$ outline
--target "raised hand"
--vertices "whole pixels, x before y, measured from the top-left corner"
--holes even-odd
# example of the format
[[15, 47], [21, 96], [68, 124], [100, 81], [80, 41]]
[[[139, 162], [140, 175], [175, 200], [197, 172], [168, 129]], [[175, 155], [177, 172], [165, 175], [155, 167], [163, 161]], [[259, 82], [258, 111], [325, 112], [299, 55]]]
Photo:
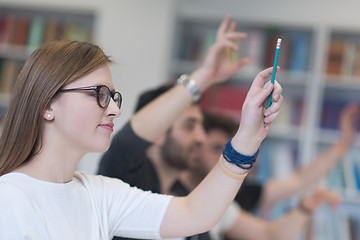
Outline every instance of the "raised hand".
[[234, 75], [248, 62], [248, 58], [240, 58], [236, 63], [231, 63], [228, 58], [228, 53], [229, 49], [234, 51], [238, 51], [238, 46], [233, 42], [236, 40], [243, 39], [247, 37], [247, 33], [235, 32], [236, 24], [233, 20], [232, 22], [231, 16], [227, 15], [224, 19], [217, 31], [217, 38], [216, 42], [210, 47], [201, 65], [191, 76], [194, 79], [196, 79], [200, 89], [202, 90], [214, 84], [223, 82], [228, 79]]
[[[262, 141], [267, 135], [272, 122], [279, 116], [280, 108], [283, 98], [281, 94], [282, 92], [282, 88], [276, 80], [274, 85], [269, 82], [264, 85], [265, 80], [271, 76], [272, 72], [272, 67], [271, 67], [259, 73], [255, 78], [249, 90], [243, 105], [241, 121], [239, 127], [237, 134], [233, 137], [232, 143], [234, 148], [243, 154], [252, 155], [257, 151]], [[272, 99], [273, 103], [269, 108], [265, 110], [265, 103], [271, 91], [273, 91]], [[278, 66], [277, 71], [280, 69]]]
[[318, 188], [308, 196], [304, 197], [301, 202], [300, 204], [301, 204], [303, 209], [310, 213], [314, 213], [319, 207], [326, 203], [328, 203], [331, 205], [332, 209], [336, 209], [340, 203], [341, 200], [339, 195], [327, 189], [323, 188]]

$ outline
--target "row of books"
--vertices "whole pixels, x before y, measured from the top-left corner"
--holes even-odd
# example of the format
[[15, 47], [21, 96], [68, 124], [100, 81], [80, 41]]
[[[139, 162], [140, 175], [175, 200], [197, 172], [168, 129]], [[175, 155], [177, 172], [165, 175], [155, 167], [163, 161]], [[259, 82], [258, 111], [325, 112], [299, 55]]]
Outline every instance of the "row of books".
[[[344, 200], [335, 212], [330, 208], [329, 204], [323, 206], [317, 210], [313, 221], [313, 225], [308, 229], [303, 232], [310, 231], [310, 239], [323, 240], [335, 240], [342, 239], [347, 240], [360, 239], [360, 205], [356, 206], [353, 203], [351, 207], [346, 206], [348, 203]], [[274, 144], [274, 141], [267, 143], [265, 140], [262, 145], [259, 157], [252, 172], [255, 176], [260, 182], [265, 182], [271, 179], [282, 178], [292, 173], [301, 165], [298, 161], [296, 156], [298, 151], [296, 143], [292, 142], [280, 141]], [[346, 199], [358, 199], [360, 195], [360, 167], [359, 150], [353, 150], [330, 173], [325, 180], [325, 186], [337, 192]], [[258, 213], [263, 217], [270, 220], [274, 220], [278, 219], [299, 203], [301, 196], [295, 196], [290, 199], [276, 204], [269, 209]], [[304, 234], [295, 239], [306, 239]]]
[[228, 116], [232, 118], [236, 121], [239, 121], [241, 117], [242, 106], [245, 100], [247, 94], [248, 88], [243, 87], [239, 86], [224, 85], [211, 88], [204, 93], [201, 100], [200, 105], [202, 109], [211, 112], [222, 114]]
[[342, 160], [329, 174], [326, 179], [325, 183], [329, 188], [334, 190], [346, 196], [350, 197], [356, 197], [360, 196], [360, 167], [359, 150], [354, 149], [345, 156]]
[[347, 76], [360, 77], [360, 38], [357, 42], [352, 39], [333, 39], [329, 44], [327, 52], [327, 58], [325, 72], [326, 74], [338, 76]]
[[261, 147], [261, 152], [258, 158], [253, 170], [255, 174], [258, 181], [264, 183], [271, 178], [282, 178], [294, 172], [294, 171], [300, 164], [297, 157], [298, 153], [297, 143], [289, 141], [278, 141], [280, 142], [271, 141], [271, 143], [265, 140]]
[[[246, 97], [248, 91], [248, 87], [241, 86], [237, 85], [229, 85], [231, 84], [214, 87], [210, 89], [204, 93], [201, 101], [201, 105], [202, 109], [212, 112], [223, 114], [231, 117], [237, 121], [239, 121], [241, 117], [242, 106]], [[304, 115], [304, 102], [302, 98], [294, 97], [293, 98], [287, 97], [285, 102], [284, 100], [282, 104], [282, 109], [280, 114], [276, 121], [273, 123], [273, 127], [287, 129], [292, 126], [299, 126], [303, 123]]]
[[[272, 139], [265, 139], [265, 141], [261, 144], [260, 149], [260, 154], [256, 162], [251, 174], [253, 174], [258, 182], [264, 184], [271, 179], [280, 179], [288, 176], [294, 173], [300, 165], [298, 154], [298, 144], [293, 141], [279, 140], [281, 141], [275, 141]], [[262, 209], [258, 214], [265, 218], [269, 220], [274, 220], [278, 219], [284, 215], [288, 210], [294, 207], [294, 201], [297, 201], [296, 196], [281, 202], [276, 203], [270, 208], [266, 209]]]
[[313, 226], [312, 239], [321, 240], [339, 240], [337, 239], [346, 240], [355, 240], [360, 239], [360, 217], [352, 214], [348, 214], [341, 211], [341, 204], [338, 210], [334, 211], [330, 208], [331, 207], [327, 205], [318, 210], [314, 218], [313, 222]]
[[[334, 99], [328, 98], [330, 99], [325, 99], [323, 102], [321, 115], [320, 124], [321, 129], [336, 130], [339, 128], [339, 122], [341, 114], [342, 111], [347, 104], [349, 104], [350, 100], [340, 99]], [[360, 129], [357, 130], [360, 131]]]
[[[244, 31], [248, 34], [248, 38], [235, 42], [239, 45], [240, 51], [232, 54], [234, 58], [244, 57], [249, 57], [251, 62], [244, 68], [255, 69], [261, 69], [265, 67], [273, 66], [277, 38], [282, 38], [278, 65], [287, 70], [297, 72], [303, 72], [307, 71], [311, 52], [311, 34], [307, 32], [286, 31], [275, 29], [248, 29]], [[184, 26], [183, 29], [177, 55], [176, 57], [183, 60], [199, 61], [203, 58], [210, 45], [214, 43], [216, 39], [216, 28], [201, 31], [193, 30], [189, 26]]]
[[0, 45], [2, 52], [9, 48], [21, 51], [28, 49], [27, 51], [31, 52], [43, 43], [48, 41], [66, 39], [84, 41], [91, 41], [92, 35], [92, 26], [86, 23], [62, 19], [54, 18], [49, 16], [20, 14], [16, 13], [0, 13]]

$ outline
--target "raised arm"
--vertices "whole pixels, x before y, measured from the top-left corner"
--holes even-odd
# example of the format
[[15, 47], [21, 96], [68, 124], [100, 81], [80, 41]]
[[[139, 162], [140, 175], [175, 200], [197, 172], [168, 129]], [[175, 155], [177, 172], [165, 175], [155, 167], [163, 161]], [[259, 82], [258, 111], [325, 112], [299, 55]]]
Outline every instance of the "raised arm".
[[334, 210], [340, 202], [340, 197], [335, 193], [323, 188], [317, 189], [308, 196], [304, 197], [297, 207], [291, 210], [282, 217], [275, 221], [270, 222], [254, 216], [244, 211], [239, 211], [238, 216], [232, 227], [225, 232], [225, 237], [235, 240], [239, 239], [264, 240], [288, 240], [293, 239], [301, 233], [309, 222], [314, 212], [321, 206], [326, 203], [330, 203]]
[[[246, 64], [248, 60], [245, 58], [240, 59], [235, 63], [230, 63], [227, 56], [227, 49], [239, 50], [237, 46], [232, 40], [241, 39], [246, 38], [246, 34], [235, 31], [236, 24], [232, 20], [230, 16], [226, 16], [218, 29], [216, 43], [210, 47], [204, 60], [200, 67], [190, 74], [190, 79], [194, 80], [200, 92], [204, 92], [206, 89], [214, 84], [224, 82], [232, 76], [236, 74], [242, 66]], [[177, 85], [156, 99], [141, 110], [131, 119], [131, 124], [136, 134], [144, 139], [153, 142], [166, 131], [175, 120], [192, 102], [192, 94], [182, 85]]]
[[261, 207], [266, 207], [270, 206], [276, 202], [284, 200], [305, 189], [318, 181], [329, 173], [348, 151], [351, 147], [356, 136], [357, 132], [356, 130], [359, 117], [359, 106], [354, 103], [349, 103], [343, 110], [340, 116], [339, 126], [340, 134], [339, 140], [323, 152], [314, 158], [311, 163], [300, 169], [293, 174], [285, 178], [281, 179], [270, 180], [265, 184], [263, 194], [261, 200]]
[[[175, 197], [171, 200], [160, 228], [160, 233], [163, 238], [168, 238], [193, 235], [208, 230], [216, 224], [234, 198], [247, 173], [247, 171], [236, 166], [224, 160], [223, 156], [218, 160], [224, 164], [225, 170], [218, 163], [202, 182], [186, 197]], [[239, 153], [250, 156], [255, 154], [266, 135], [272, 122], [279, 114], [282, 98], [281, 93], [282, 91], [281, 86], [276, 82], [274, 86], [270, 83], [264, 84], [265, 79], [271, 76], [272, 68], [268, 68], [257, 75], [248, 93], [243, 105], [241, 122], [238, 130], [231, 142], [233, 148]], [[267, 110], [264, 117], [264, 102], [272, 90], [274, 90], [273, 99], [273, 104]], [[264, 127], [264, 122], [269, 123]]]

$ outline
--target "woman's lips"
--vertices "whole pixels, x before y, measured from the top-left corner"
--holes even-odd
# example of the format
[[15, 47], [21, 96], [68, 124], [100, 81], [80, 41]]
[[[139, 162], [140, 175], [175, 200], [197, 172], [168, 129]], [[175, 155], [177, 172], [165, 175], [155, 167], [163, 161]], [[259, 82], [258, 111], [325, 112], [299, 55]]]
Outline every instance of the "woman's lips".
[[108, 123], [106, 124], [100, 124], [99, 126], [104, 128], [112, 132], [113, 132], [113, 130], [114, 124], [112, 123]]

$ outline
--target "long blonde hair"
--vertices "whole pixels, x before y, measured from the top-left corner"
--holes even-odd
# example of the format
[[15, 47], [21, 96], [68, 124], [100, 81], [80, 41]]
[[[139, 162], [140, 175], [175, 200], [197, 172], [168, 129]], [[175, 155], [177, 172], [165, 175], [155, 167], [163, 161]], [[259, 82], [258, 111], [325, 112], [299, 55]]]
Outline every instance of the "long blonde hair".
[[0, 140], [0, 176], [14, 170], [33, 156], [41, 149], [41, 135], [44, 111], [55, 97], [58, 90], [64, 86], [78, 79], [111, 62], [110, 58], [97, 46], [86, 42], [68, 41], [55, 41], [44, 44], [34, 51], [26, 62], [19, 75], [15, 83], [10, 103], [5, 118], [3, 130]]

